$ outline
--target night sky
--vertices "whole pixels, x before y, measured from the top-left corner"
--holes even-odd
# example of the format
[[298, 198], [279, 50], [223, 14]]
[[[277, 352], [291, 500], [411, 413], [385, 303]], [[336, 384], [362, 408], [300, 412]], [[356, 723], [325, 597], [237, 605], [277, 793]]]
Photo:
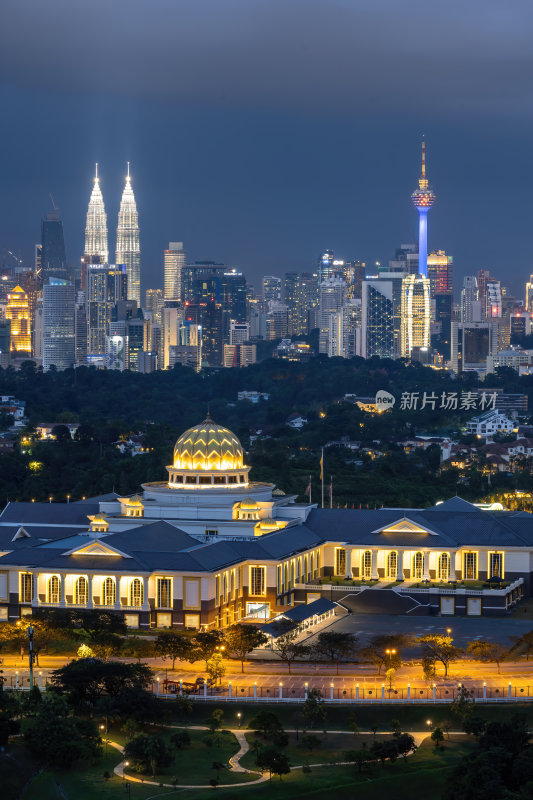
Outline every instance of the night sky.
[[401, 242], [415, 241], [418, 217], [409, 200], [419, 175], [419, 137], [425, 132], [428, 144], [428, 173], [438, 199], [429, 216], [429, 247], [444, 248], [456, 258], [456, 290], [461, 276], [488, 267], [522, 297], [524, 281], [533, 269], [533, 51], [531, 47], [533, 8], [530, 0], [448, 0], [444, 3], [411, 0], [94, 0], [2, 0], [0, 11], [0, 261], [13, 249], [29, 264], [40, 233], [40, 217], [51, 208], [50, 192], [63, 215], [69, 261], [78, 261], [83, 249], [83, 232], [95, 161], [99, 162], [110, 233], [110, 251], [114, 253], [116, 219], [127, 159], [132, 162], [133, 184], [140, 214], [143, 288], [162, 284], [162, 252], [169, 241], [184, 241], [189, 260], [214, 259], [241, 268], [258, 287], [260, 275], [312, 269], [320, 252], [331, 247], [339, 257], [387, 261]]

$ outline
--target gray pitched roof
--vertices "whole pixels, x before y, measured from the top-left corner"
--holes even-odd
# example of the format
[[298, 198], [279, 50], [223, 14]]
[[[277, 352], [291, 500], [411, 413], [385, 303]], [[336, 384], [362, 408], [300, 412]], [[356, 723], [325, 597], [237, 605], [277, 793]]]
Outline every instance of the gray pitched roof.
[[99, 510], [98, 502], [70, 503], [47, 503], [9, 502], [0, 515], [0, 525], [5, 523], [23, 525], [33, 524], [58, 526], [59, 525], [72, 525], [88, 527], [88, 515], [95, 515]]

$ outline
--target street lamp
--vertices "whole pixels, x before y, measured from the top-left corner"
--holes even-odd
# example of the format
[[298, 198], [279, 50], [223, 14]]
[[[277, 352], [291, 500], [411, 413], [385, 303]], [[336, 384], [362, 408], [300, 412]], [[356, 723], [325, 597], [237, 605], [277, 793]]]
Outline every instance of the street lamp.
[[27, 634], [29, 645], [29, 651], [28, 653], [29, 663], [30, 685], [30, 689], [32, 689], [34, 685], [33, 672], [33, 667], [35, 660], [34, 645], [33, 636], [34, 638], [35, 629], [33, 625], [29, 625], [26, 632]]
[[427, 721], [426, 719], [426, 724], [429, 728], [432, 724], [432, 721], [428, 719]]
[[238, 720], [238, 726], [240, 729], [241, 725], [241, 720], [242, 714], [239, 710], [236, 715]]
[[447, 629], [446, 627], [446, 632], [448, 636], [451, 635], [452, 631], [452, 629], [448, 627]]
[[124, 771], [126, 767], [129, 767], [130, 762], [128, 761], [124, 761], [123, 766], [123, 773], [122, 771], [123, 782], [125, 779], [125, 775]]

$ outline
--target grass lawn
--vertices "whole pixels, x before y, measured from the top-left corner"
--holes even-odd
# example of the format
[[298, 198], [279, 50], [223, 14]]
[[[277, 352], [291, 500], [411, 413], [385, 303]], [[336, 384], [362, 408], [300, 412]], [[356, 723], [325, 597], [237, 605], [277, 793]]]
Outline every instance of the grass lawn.
[[[384, 800], [392, 796], [397, 800], [412, 800], [414, 795], [440, 797], [448, 774], [472, 745], [465, 737], [452, 737], [451, 741], [445, 741], [443, 750], [436, 752], [427, 738], [416, 753], [405, 762], [399, 760], [394, 764], [372, 765], [361, 773], [353, 766], [342, 767], [328, 766], [313, 768], [311, 773], [305, 774], [300, 770], [294, 770], [281, 781], [277, 778], [263, 784], [240, 788], [216, 789], [216, 796], [222, 800], [247, 799], [253, 796], [255, 800], [285, 800], [324, 796], [324, 792], [335, 792], [335, 800]], [[114, 776], [106, 781], [103, 777], [104, 770], [111, 772], [118, 759], [115, 752], [110, 758], [104, 759], [82, 771], [78, 769], [67, 772], [43, 772], [24, 794], [22, 800], [81, 800], [125, 800], [124, 781]], [[135, 784], [131, 786], [131, 797], [135, 800], [151, 800], [157, 797], [176, 797], [175, 790]], [[178, 790], [179, 795], [187, 800], [207, 800], [214, 796], [211, 789]], [[313, 756], [308, 763], [319, 763]], [[11, 800], [10, 796], [3, 792], [2, 797]]]
[[[315, 763], [332, 763], [346, 760], [346, 751], [361, 748], [364, 741], [369, 748], [375, 738], [371, 735], [360, 735], [356, 736], [352, 733], [341, 733], [325, 734], [321, 731], [317, 731], [312, 734], [320, 740], [320, 744], [311, 750], [303, 745], [303, 736], [300, 732], [298, 739], [295, 733], [289, 734], [289, 743], [285, 749], [291, 765], [297, 765]], [[250, 750], [240, 761], [241, 765], [249, 769], [255, 769], [255, 755]], [[252, 745], [256, 738], [251, 734], [247, 734], [248, 742]], [[376, 739], [388, 739], [388, 736], [377, 736]], [[269, 744], [260, 739], [261, 744]]]
[[[451, 730], [461, 730], [460, 722], [452, 715], [449, 704], [397, 705], [386, 706], [376, 705], [332, 705], [326, 704], [326, 722], [319, 726], [319, 732], [324, 729], [344, 730], [349, 731], [348, 718], [354, 713], [360, 730], [370, 730], [373, 725], [377, 726], [379, 732], [390, 730], [392, 720], [398, 720], [405, 731], [418, 731], [427, 729], [426, 721], [431, 718], [433, 725], [440, 724], [446, 720], [451, 722]], [[268, 711], [276, 714], [285, 729], [301, 728], [301, 704], [284, 704], [268, 703], [259, 704], [231, 702], [233, 703], [203, 703], [193, 704], [192, 714], [185, 719], [176, 714], [170, 722], [174, 724], [187, 724], [199, 725], [206, 724], [214, 708], [220, 708], [224, 711], [223, 728], [237, 727], [237, 713], [241, 713], [241, 724], [243, 729], [248, 728], [250, 722], [259, 711]], [[508, 704], [476, 704], [475, 710], [476, 716], [493, 720], [509, 720], [516, 712], [526, 713], [530, 726], [533, 727], [533, 704], [524, 702]], [[174, 705], [168, 703], [172, 713]]]

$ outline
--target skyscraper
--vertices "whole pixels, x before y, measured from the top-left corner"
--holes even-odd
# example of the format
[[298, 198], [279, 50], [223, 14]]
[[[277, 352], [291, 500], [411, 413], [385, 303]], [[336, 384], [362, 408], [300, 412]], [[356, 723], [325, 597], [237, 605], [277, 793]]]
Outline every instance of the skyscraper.
[[100, 187], [98, 173], [98, 164], [96, 164], [95, 171], [94, 184], [89, 203], [86, 220], [85, 239], [85, 247], [84, 252], [85, 256], [94, 256], [99, 258], [102, 263], [108, 263], [108, 239], [107, 218], [105, 210], [103, 198]]
[[274, 276], [263, 276], [262, 281], [262, 293], [264, 301], [275, 301], [280, 302], [282, 294], [282, 283], [281, 278]]
[[408, 275], [403, 278], [401, 314], [402, 327], [401, 332], [401, 357], [412, 358], [414, 351], [429, 351], [430, 341], [431, 308], [430, 295], [430, 286], [429, 279], [424, 275]]
[[342, 310], [346, 294], [346, 284], [343, 278], [337, 277], [330, 277], [321, 282], [319, 286], [319, 353], [328, 354], [329, 350], [330, 328], [329, 316]]
[[112, 317], [112, 312], [117, 302], [127, 299], [127, 277], [124, 265], [119, 266], [104, 264], [92, 264], [87, 267], [86, 311], [87, 317], [87, 353], [92, 356], [105, 355], [106, 351], [106, 338], [109, 334], [109, 327]]
[[427, 276], [430, 280], [431, 296], [433, 299], [437, 293], [450, 292], [453, 290], [453, 257], [447, 255], [443, 249], [429, 254], [427, 258]]
[[43, 371], [48, 371], [53, 364], [57, 370], [63, 370], [73, 367], [75, 360], [75, 288], [73, 284], [66, 281], [53, 278], [49, 278], [43, 286], [43, 325], [42, 329], [43, 343]]
[[[394, 358], [398, 355], [397, 351], [395, 331], [395, 317], [400, 300], [395, 298], [393, 280], [380, 279], [367, 279], [362, 282], [361, 341], [361, 355], [365, 358], [376, 356], [383, 358]], [[396, 281], [401, 285], [401, 277]]]
[[64, 237], [63, 226], [59, 212], [55, 208], [54, 212], [47, 213], [41, 223], [41, 248], [40, 271], [39, 278], [43, 284], [50, 277], [55, 277], [61, 279], [67, 279], [68, 275]]
[[165, 300], [182, 300], [182, 269], [185, 265], [186, 256], [182, 242], [170, 242], [168, 249], [164, 251], [164, 296]]
[[127, 167], [127, 173], [118, 216], [116, 255], [115, 262], [117, 266], [125, 263], [128, 279], [128, 298], [136, 300], [139, 306], [141, 305], [140, 274], [140, 251], [138, 214], [134, 195], [131, 184], [129, 161]]
[[422, 157], [421, 176], [418, 182], [419, 186], [411, 195], [413, 203], [419, 214], [419, 266], [418, 271], [421, 276], [427, 277], [427, 218], [428, 212], [434, 203], [436, 198], [426, 176], [425, 151], [425, 140], [423, 137], [422, 142]]
[[30, 313], [28, 296], [21, 286], [16, 286], [7, 296], [6, 319], [11, 321], [11, 352], [15, 355], [19, 354], [22, 355], [31, 353], [31, 336]]
[[463, 288], [461, 292], [461, 299], [460, 314], [462, 323], [481, 322], [483, 318], [480, 302], [478, 296], [478, 284], [475, 276], [465, 276], [463, 280]]

